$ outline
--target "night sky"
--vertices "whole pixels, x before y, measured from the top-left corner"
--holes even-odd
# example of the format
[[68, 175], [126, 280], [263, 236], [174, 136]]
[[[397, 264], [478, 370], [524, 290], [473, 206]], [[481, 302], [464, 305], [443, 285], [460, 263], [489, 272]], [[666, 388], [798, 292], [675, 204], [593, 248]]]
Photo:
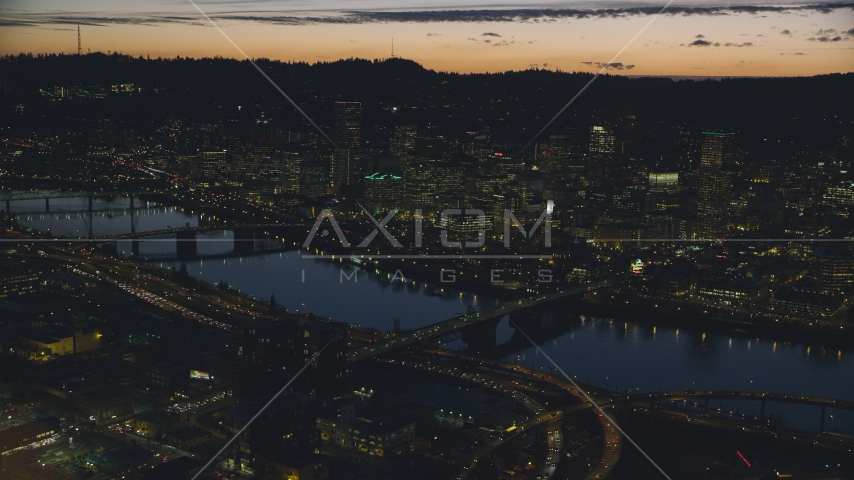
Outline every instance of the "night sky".
[[[621, 2], [584, 2], [528, 3], [506, 0], [405, 0], [399, 1], [345, 0], [239, 1], [203, 1], [198, 3], [249, 56], [311, 63], [350, 57], [388, 58], [394, 37], [394, 53], [437, 70], [471, 72], [518, 70], [533, 67], [571, 71], [598, 71], [646, 25], [663, 3]], [[636, 75], [748, 76], [809, 75], [854, 71], [854, 3], [826, 3], [823, 8], [805, 8], [789, 2], [764, 3], [678, 0], [646, 29], [608, 68], [609, 73]], [[6, 0], [0, 4], [0, 54], [77, 52], [77, 24], [82, 27], [83, 49], [154, 57], [205, 56], [241, 57], [240, 53], [202, 17], [189, 1], [76, 0]]]

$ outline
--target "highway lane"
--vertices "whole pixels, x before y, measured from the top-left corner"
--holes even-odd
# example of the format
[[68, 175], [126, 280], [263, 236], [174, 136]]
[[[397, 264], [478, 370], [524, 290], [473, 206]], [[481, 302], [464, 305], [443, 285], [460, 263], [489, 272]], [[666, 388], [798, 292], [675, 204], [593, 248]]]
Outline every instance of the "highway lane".
[[121, 259], [99, 258], [80, 253], [70, 253], [45, 247], [40, 253], [44, 256], [63, 262], [74, 272], [92, 279], [104, 280], [137, 297], [166, 311], [193, 321], [224, 330], [232, 330], [236, 325], [270, 317], [268, 307], [227, 290], [216, 290], [211, 287], [203, 286], [201, 295], [194, 292], [189, 292], [187, 288], [162, 276], [164, 271]]
[[[534, 415], [540, 415], [546, 411], [540, 403], [528, 396], [512, 388], [509, 383], [493, 377], [487, 373], [473, 372], [451, 368], [441, 363], [421, 358], [416, 360], [382, 359], [377, 360], [383, 363], [404, 366], [421, 370], [427, 372], [437, 373], [472, 382], [482, 387], [491, 389], [521, 405]], [[554, 472], [563, 452], [563, 441], [559, 426], [553, 422], [548, 426], [547, 444], [548, 448], [538, 478], [549, 479]], [[477, 463], [484, 456], [477, 453], [472, 455], [460, 474], [458, 478], [466, 478], [468, 472], [477, 467]], [[490, 452], [493, 448], [489, 448], [483, 452]]]
[[[443, 362], [430, 361], [424, 358], [402, 360], [379, 358], [380, 362], [408, 367], [470, 381], [483, 387], [488, 388], [519, 403], [531, 412], [534, 416], [499, 438], [487, 442], [475, 451], [461, 471], [455, 478], [463, 480], [476, 468], [481, 461], [502, 445], [519, 435], [545, 425], [547, 433], [547, 449], [544, 461], [538, 471], [537, 478], [547, 480], [554, 474], [564, 452], [564, 441], [560, 427], [557, 421], [572, 413], [583, 411], [593, 407], [587, 403], [578, 403], [569, 407], [548, 411], [538, 402], [518, 390], [518, 382], [509, 378], [502, 378], [488, 372], [451, 367]], [[590, 478], [605, 478], [619, 459], [621, 448], [620, 435], [607, 418], [599, 414], [598, 418], [602, 427], [603, 454], [598, 464], [593, 464]], [[610, 396], [599, 398], [590, 394], [599, 405], [610, 404], [613, 400]], [[521, 373], [529, 375], [534, 379], [534, 374], [539, 372], [529, 370]], [[541, 375], [537, 375], [537, 380], [541, 380]]]

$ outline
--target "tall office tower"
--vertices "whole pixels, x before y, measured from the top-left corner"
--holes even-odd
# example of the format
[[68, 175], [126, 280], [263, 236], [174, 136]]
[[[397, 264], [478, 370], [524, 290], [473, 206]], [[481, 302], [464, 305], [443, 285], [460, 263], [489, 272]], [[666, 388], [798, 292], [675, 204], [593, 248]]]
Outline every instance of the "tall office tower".
[[282, 173], [280, 178], [280, 182], [283, 192], [291, 193], [295, 194], [299, 192], [300, 184], [302, 157], [295, 153], [287, 153], [283, 155], [282, 167]]
[[329, 168], [329, 182], [331, 189], [338, 191], [342, 185], [350, 185], [355, 159], [360, 156], [361, 120], [361, 102], [335, 102], [335, 119], [334, 140], [340, 150], [333, 153]]
[[299, 194], [313, 200], [322, 197], [325, 192], [327, 169], [326, 163], [323, 160], [314, 158], [307, 158], [302, 160], [300, 166], [299, 189]]
[[367, 208], [371, 210], [375, 214], [396, 209], [402, 204], [403, 181], [402, 177], [390, 174], [375, 173], [365, 177], [365, 182], [366, 186], [364, 198]]
[[415, 148], [415, 139], [417, 135], [417, 127], [414, 125], [400, 125], [394, 127], [394, 132], [389, 142], [390, 144], [390, 154], [403, 161], [405, 161]]
[[436, 207], [437, 183], [434, 173], [433, 165], [428, 163], [411, 163], [404, 168], [404, 199], [407, 205], [413, 209], [422, 209], [425, 214]]
[[551, 135], [548, 139], [537, 143], [535, 149], [535, 158], [537, 167], [540, 171], [549, 172], [558, 172], [566, 165], [569, 160], [570, 152], [570, 147], [568, 139], [562, 135]]
[[227, 152], [223, 150], [213, 150], [211, 151], [206, 151], [196, 154], [195, 159], [193, 173], [196, 180], [205, 185], [213, 185], [222, 179], [226, 172], [226, 160]]
[[595, 186], [601, 186], [604, 182], [606, 177], [606, 173], [614, 162], [615, 150], [615, 138], [614, 133], [602, 126], [591, 126], [587, 167], [586, 175], [590, 183]]
[[702, 146], [698, 180], [698, 193], [697, 216], [694, 230], [696, 238], [710, 239], [723, 238], [727, 233], [729, 221], [728, 213], [729, 193], [729, 180], [723, 170], [723, 166], [728, 160], [732, 153], [733, 133], [704, 132], [704, 138]]
[[230, 173], [231, 178], [239, 183], [242, 182], [255, 179], [258, 173], [259, 165], [253, 153], [248, 151], [238, 151], [232, 154], [231, 168]]
[[437, 193], [444, 193], [458, 195], [463, 193], [463, 168], [458, 164], [453, 163], [449, 161], [437, 161], [433, 167], [433, 172], [436, 182]]
[[340, 149], [357, 148], [361, 145], [360, 139], [361, 135], [361, 102], [335, 102], [335, 121], [334, 140]]
[[333, 192], [339, 192], [340, 188], [351, 183], [352, 167], [352, 160], [353, 152], [349, 149], [343, 149], [340, 151], [334, 151], [329, 157], [329, 165], [328, 169], [329, 175], [329, 186]]

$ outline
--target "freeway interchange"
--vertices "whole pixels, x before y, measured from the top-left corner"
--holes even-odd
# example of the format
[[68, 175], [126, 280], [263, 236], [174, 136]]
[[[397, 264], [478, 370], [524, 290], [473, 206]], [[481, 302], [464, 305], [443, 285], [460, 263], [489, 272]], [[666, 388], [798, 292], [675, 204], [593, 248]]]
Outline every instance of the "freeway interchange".
[[[580, 387], [592, 398], [593, 404], [570, 381], [522, 366], [427, 348], [406, 349], [426, 340], [437, 339], [459, 329], [573, 295], [613, 285], [617, 280], [606, 280], [595, 284], [566, 289], [531, 298], [514, 301], [456, 317], [430, 326], [371, 342], [367, 333], [360, 343], [369, 342], [347, 353], [349, 363], [375, 358], [377, 362], [433, 373], [466, 382], [512, 400], [528, 412], [528, 418], [514, 428], [490, 439], [477, 447], [455, 477], [459, 480], [467, 479], [485, 459], [517, 437], [540, 428], [545, 430], [547, 448], [535, 474], [538, 479], [552, 478], [566, 451], [567, 440], [559, 422], [567, 416], [587, 411], [596, 413], [601, 429], [602, 456], [593, 463], [584, 478], [606, 478], [619, 460], [624, 442], [612, 414], [595, 412], [596, 405], [605, 410], [619, 406], [648, 406], [657, 402], [702, 400], [717, 399], [779, 402], [854, 410], [854, 402], [768, 392], [742, 392], [699, 390], [641, 393], [624, 395], [585, 385]], [[16, 254], [51, 258], [82, 277], [106, 282], [170, 314], [201, 325], [230, 332], [238, 325], [270, 317], [270, 307], [231, 291], [215, 289], [201, 283], [197, 292], [191, 292], [179, 282], [165, 278], [164, 270], [137, 264], [128, 260], [94, 255], [81, 246], [66, 248], [45, 244], [34, 254]], [[694, 418], [694, 425], [735, 430], [758, 434], [763, 432], [743, 426], [724, 425], [711, 418]], [[799, 439], [792, 434], [790, 440], [818, 444], [831, 442], [802, 435]], [[485, 369], [459, 369], [459, 362], [484, 365]], [[545, 397], [560, 406], [548, 408], [541, 400]], [[854, 446], [843, 442], [832, 446], [850, 450]], [[673, 414], [672, 421], [693, 421]]]

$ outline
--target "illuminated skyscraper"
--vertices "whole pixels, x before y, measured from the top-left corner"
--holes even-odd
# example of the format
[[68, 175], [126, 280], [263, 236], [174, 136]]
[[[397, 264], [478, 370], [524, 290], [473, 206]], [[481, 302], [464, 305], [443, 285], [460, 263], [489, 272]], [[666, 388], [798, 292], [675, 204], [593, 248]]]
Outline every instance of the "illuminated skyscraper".
[[335, 121], [334, 140], [340, 149], [360, 148], [361, 102], [335, 102]]
[[403, 199], [403, 182], [402, 177], [390, 174], [375, 173], [365, 177], [365, 201], [367, 208], [371, 210], [374, 214], [395, 209], [399, 207]]
[[325, 182], [327, 171], [326, 164], [322, 159], [310, 158], [304, 158], [300, 164], [299, 189], [299, 193], [312, 200], [323, 196], [325, 189]]
[[415, 139], [417, 135], [417, 127], [414, 125], [398, 125], [400, 126], [395, 126], [393, 135], [390, 139], [390, 153], [394, 156], [405, 161], [410, 154], [414, 153], [415, 145]]
[[608, 170], [612, 165], [614, 161], [615, 149], [615, 136], [611, 131], [601, 126], [593, 126], [591, 128], [588, 159], [586, 173], [589, 182], [594, 185], [598, 186], [603, 184]]
[[650, 172], [648, 175], [648, 189], [650, 192], [661, 193], [668, 193], [673, 194], [678, 192], [678, 172]]
[[698, 181], [698, 195], [697, 216], [694, 230], [696, 238], [713, 239], [725, 237], [729, 226], [728, 205], [730, 195], [729, 180], [723, 171], [723, 167], [732, 152], [733, 133], [704, 132], [704, 139], [701, 152]]
[[354, 167], [354, 162], [360, 153], [360, 147], [361, 102], [335, 102], [335, 119], [334, 140], [340, 150], [333, 153], [330, 164], [329, 173], [330, 187], [337, 191], [343, 185], [350, 185]]
[[437, 181], [435, 177], [433, 165], [426, 163], [411, 163], [404, 168], [404, 199], [407, 205], [414, 209], [423, 209], [425, 213], [436, 207]]
[[570, 154], [570, 147], [568, 139], [562, 135], [551, 135], [548, 139], [538, 143], [535, 148], [536, 163], [539, 170], [546, 172], [558, 172], [568, 163]]

